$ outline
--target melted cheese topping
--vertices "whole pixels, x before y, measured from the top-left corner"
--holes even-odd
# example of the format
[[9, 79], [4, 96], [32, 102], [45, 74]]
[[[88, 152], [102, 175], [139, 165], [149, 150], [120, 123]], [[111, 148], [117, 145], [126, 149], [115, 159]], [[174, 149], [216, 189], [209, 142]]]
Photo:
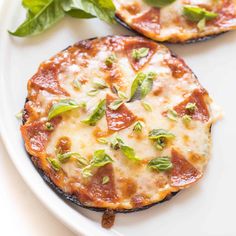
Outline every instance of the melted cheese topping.
[[[112, 53], [116, 53], [117, 59], [114, 65], [120, 75], [119, 80], [111, 85], [119, 84], [123, 91], [129, 98], [132, 83], [137, 73], [132, 67], [122, 45], [127, 41], [137, 42], [141, 41], [150, 42], [137, 37], [113, 37], [113, 40], [119, 42], [120, 47], [111, 48], [109, 38], [91, 41], [93, 47], [98, 51], [91, 55], [91, 48], [85, 52], [81, 52], [80, 45], [62, 52], [45, 63], [60, 63], [60, 69], [57, 75], [60, 87], [68, 93], [70, 98], [78, 102], [85, 102], [87, 106], [86, 111], [76, 109], [62, 114], [60, 122], [52, 132], [45, 146], [45, 154], [40, 153], [37, 157], [41, 162], [41, 167], [63, 191], [73, 194], [84, 190], [91, 178], [83, 178], [81, 174], [82, 169], [73, 160], [61, 164], [63, 172], [53, 172], [45, 161], [45, 156], [56, 158], [56, 148], [58, 141], [61, 137], [68, 137], [71, 142], [71, 151], [80, 153], [85, 158], [90, 160], [95, 150], [103, 149], [114, 160], [113, 165], [114, 186], [117, 197], [114, 201], [102, 199], [92, 200], [88, 198], [84, 201], [77, 195], [80, 201], [89, 206], [103, 207], [117, 209], [131, 209], [135, 207], [134, 199], [140, 196], [145, 198], [140, 206], [162, 201], [169, 193], [177, 191], [185, 186], [179, 188], [171, 186], [169, 173], [154, 171], [147, 168], [147, 164], [151, 159], [162, 156], [171, 156], [171, 150], [174, 148], [178, 149], [188, 162], [192, 164], [201, 174], [210, 157], [210, 137], [209, 130], [214, 118], [211, 109], [211, 100], [206, 93], [204, 97], [209, 113], [209, 120], [205, 122], [193, 119], [187, 128], [180, 117], [175, 121], [168, 119], [163, 113], [179, 104], [196, 89], [202, 89], [195, 76], [188, 67], [184, 65], [185, 73], [179, 78], [173, 77], [173, 72], [165, 61], [175, 58], [166, 47], [159, 45], [149, 61], [139, 70], [145, 73], [154, 72], [158, 75], [154, 81], [152, 90], [142, 101], [148, 102], [154, 109], [150, 112], [146, 111], [139, 100], [132, 102], [126, 103], [127, 108], [146, 124], [140, 134], [133, 131], [134, 124], [117, 132], [125, 144], [133, 148], [142, 161], [138, 164], [124, 156], [120, 150], [115, 150], [106, 144], [101, 144], [96, 140], [100, 137], [110, 138], [114, 133], [108, 131], [107, 121], [105, 116], [97, 122], [96, 126], [91, 126], [81, 123], [97, 105], [100, 100], [106, 98], [107, 93], [112, 94], [110, 87], [99, 90], [98, 94], [92, 97], [87, 94], [93, 87], [93, 81], [97, 79], [104, 80], [107, 76], [107, 71], [103, 71], [104, 62]], [[67, 97], [63, 95], [55, 95], [42, 89], [38, 90], [30, 83], [29, 96], [32, 108], [39, 116], [38, 120], [43, 121], [47, 120], [47, 114], [53, 102]], [[157, 150], [152, 142], [148, 137], [148, 133], [153, 129], [166, 129], [176, 136], [169, 145], [161, 151]], [[86, 80], [79, 90], [73, 87], [73, 79], [81, 79]], [[31, 115], [27, 120], [26, 125], [34, 121]], [[32, 149], [28, 148], [28, 152], [32, 153]], [[157, 96], [156, 90], [161, 91]], [[184, 62], [178, 61], [179, 65]], [[74, 55], [72, 60], [70, 54]], [[64, 58], [62, 63], [60, 58]], [[35, 108], [37, 103], [37, 111]]]
[[[234, 29], [236, 29], [236, 0], [222, 0], [218, 1], [212, 0], [177, 0], [173, 3], [162, 8], [160, 8], [159, 16], [159, 23], [156, 23], [157, 27], [160, 26], [160, 30], [158, 34], [153, 30], [153, 26], [148, 29], [148, 23], [143, 24], [143, 19], [140, 21], [138, 29], [135, 25], [134, 21], [141, 16], [150, 11], [153, 7], [148, 5], [142, 0], [114, 0], [116, 7], [116, 15], [129, 26], [140, 33], [148, 37], [158, 41], [183, 42], [192, 39], [201, 38], [205, 36], [217, 34]], [[183, 15], [183, 9], [184, 5], [189, 5], [198, 6], [213, 12], [218, 13], [218, 17], [214, 20], [208, 22], [204, 28], [205, 29], [198, 29], [197, 24], [190, 21], [186, 19]], [[151, 18], [157, 17], [157, 13], [150, 17], [149, 21], [151, 24]]]

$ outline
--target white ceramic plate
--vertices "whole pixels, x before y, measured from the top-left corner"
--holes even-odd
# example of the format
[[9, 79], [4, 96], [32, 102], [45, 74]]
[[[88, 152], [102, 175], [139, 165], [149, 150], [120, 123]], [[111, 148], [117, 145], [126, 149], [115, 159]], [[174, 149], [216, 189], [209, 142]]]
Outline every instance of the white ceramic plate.
[[20, 5], [20, 1], [8, 1], [3, 5], [0, 15], [0, 118], [0, 125], [2, 137], [12, 160], [28, 185], [45, 205], [65, 224], [79, 234], [96, 236], [117, 235], [130, 235], [141, 236], [145, 235], [188, 236], [210, 235], [227, 236], [236, 235], [235, 221], [236, 201], [235, 175], [236, 171], [235, 143], [236, 91], [236, 32], [228, 33], [207, 42], [195, 44], [170, 46], [176, 53], [183, 57], [198, 76], [200, 81], [207, 89], [218, 105], [220, 105], [225, 113], [224, 118], [213, 127], [213, 144], [212, 157], [204, 177], [199, 183], [189, 189], [182, 191], [170, 201], [141, 212], [117, 215], [115, 226], [110, 230], [103, 230], [100, 225], [101, 214], [79, 208], [61, 199], [45, 184], [33, 166], [25, 151], [19, 129], [20, 122], [14, 116], [23, 106], [27, 92], [26, 87], [27, 81], [35, 72], [40, 62], [79, 40], [97, 36], [117, 34], [126, 34], [130, 33], [118, 25], [112, 27], [97, 20], [79, 20], [67, 18], [45, 33], [39, 36], [26, 39], [14, 38], [8, 35], [7, 29], [13, 29], [24, 19], [24, 13]]

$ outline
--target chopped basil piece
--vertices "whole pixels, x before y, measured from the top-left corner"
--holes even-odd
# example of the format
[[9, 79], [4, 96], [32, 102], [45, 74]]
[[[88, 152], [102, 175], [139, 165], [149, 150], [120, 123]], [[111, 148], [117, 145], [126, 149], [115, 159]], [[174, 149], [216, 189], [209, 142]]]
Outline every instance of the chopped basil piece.
[[128, 98], [126, 94], [123, 92], [118, 90], [117, 93], [118, 97], [121, 99], [127, 99]]
[[203, 31], [205, 27], [206, 23], [206, 18], [205, 17], [203, 18], [198, 22], [197, 26], [200, 31]]
[[178, 115], [176, 111], [172, 109], [169, 109], [167, 112], [167, 116], [170, 120], [174, 121], [178, 121], [177, 120]]
[[102, 181], [102, 183], [103, 185], [109, 183], [110, 180], [109, 176], [103, 176]]
[[142, 101], [141, 102], [142, 107], [143, 106], [146, 111], [151, 112], [152, 110], [152, 108], [150, 104], [146, 102]]
[[117, 100], [113, 101], [112, 103], [110, 103], [108, 107], [112, 110], [116, 110], [125, 102], [122, 100]]
[[71, 157], [75, 157], [76, 161], [81, 165], [85, 166], [88, 165], [88, 161], [79, 154], [80, 153], [74, 152], [66, 152], [68, 153], [58, 154], [57, 153], [57, 157], [60, 162], [64, 162], [68, 161]]
[[23, 115], [23, 110], [22, 110], [16, 114], [15, 117], [18, 119], [22, 119]]
[[187, 115], [184, 115], [182, 118], [182, 120], [185, 125], [189, 125], [192, 119], [191, 116]]
[[97, 122], [104, 116], [105, 112], [105, 105], [106, 101], [105, 99], [101, 101], [100, 101], [96, 108], [92, 111], [91, 115], [86, 119], [82, 121], [81, 122], [85, 124], [91, 125], [92, 126], [96, 125]]
[[150, 131], [148, 137], [150, 138], [148, 139], [154, 140], [155, 144], [157, 149], [161, 151], [164, 149], [167, 144], [168, 141], [176, 137], [175, 136], [175, 135], [166, 130], [162, 129], [154, 129]]
[[142, 99], [152, 90], [153, 82], [154, 78], [155, 80], [156, 74], [157, 73], [151, 72], [145, 74], [142, 72], [141, 72], [137, 74], [132, 84], [131, 89], [131, 93], [130, 102], [138, 99]]
[[108, 144], [108, 140], [105, 138], [98, 138], [97, 141], [102, 144]]
[[99, 92], [99, 90], [95, 89], [93, 89], [87, 92], [88, 97], [89, 96], [96, 96]]
[[91, 171], [92, 169], [97, 167], [101, 167], [105, 165], [113, 162], [113, 161], [110, 156], [105, 153], [105, 150], [98, 150], [94, 152], [93, 158], [90, 162], [89, 165], [84, 168], [83, 167], [82, 174], [84, 177], [88, 177], [91, 176]]
[[60, 163], [55, 159], [51, 158], [47, 158], [47, 160], [52, 168], [56, 171], [59, 171], [61, 168]]
[[116, 132], [111, 138], [110, 141], [110, 145], [112, 149], [117, 150], [124, 144], [123, 139], [122, 141], [121, 136], [120, 138]]
[[137, 49], [133, 49], [132, 52], [132, 58], [136, 60], [140, 60], [142, 58], [147, 56], [149, 52], [149, 48], [142, 47], [142, 48]]
[[209, 20], [215, 19], [218, 15], [217, 13], [212, 12], [208, 11], [203, 8], [197, 6], [185, 5], [183, 9], [183, 15], [190, 21], [194, 22], [198, 22], [197, 26], [201, 31], [205, 26], [205, 22]]
[[144, 0], [147, 4], [155, 7], [160, 8], [164, 7], [176, 1], [177, 0]]
[[186, 108], [185, 106], [186, 110], [187, 110], [192, 113], [197, 109], [196, 103], [187, 103]]
[[116, 55], [114, 54], [112, 54], [106, 58], [105, 63], [107, 67], [111, 67], [113, 64], [117, 59]]
[[165, 156], [164, 157], [160, 157], [152, 159], [148, 164], [148, 167], [155, 170], [161, 171], [165, 171], [170, 170], [173, 166], [173, 165], [169, 157]]
[[144, 126], [144, 123], [140, 121], [136, 121], [138, 122], [135, 122], [133, 129], [134, 132], [141, 132]]
[[122, 145], [121, 148], [122, 153], [129, 159], [131, 160], [140, 161], [140, 158], [136, 156], [134, 149], [128, 146], [124, 145]]
[[78, 108], [82, 106], [84, 106], [84, 102], [83, 104], [78, 104], [75, 100], [69, 99], [64, 99], [54, 104], [53, 105], [50, 110], [48, 116], [48, 120], [50, 120], [56, 116], [60, 115], [60, 114], [65, 112], [68, 111]]
[[82, 85], [78, 78], [77, 78], [73, 80], [72, 84], [75, 89], [79, 90], [80, 89]]
[[46, 129], [50, 131], [52, 131], [54, 128], [51, 122], [46, 122], [45, 125]]
[[104, 89], [108, 87], [105, 82], [106, 81], [96, 78], [98, 79], [94, 79], [93, 83], [93, 87], [98, 90], [99, 89]]

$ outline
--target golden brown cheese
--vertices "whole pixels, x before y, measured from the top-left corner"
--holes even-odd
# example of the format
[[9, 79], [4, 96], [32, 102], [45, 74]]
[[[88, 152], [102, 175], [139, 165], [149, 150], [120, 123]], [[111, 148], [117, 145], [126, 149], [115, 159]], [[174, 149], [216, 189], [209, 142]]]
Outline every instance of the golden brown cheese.
[[[212, 35], [216, 35], [231, 30], [236, 29], [236, 0], [221, 0], [217, 1], [213, 0], [177, 0], [173, 3], [162, 8], [156, 8], [149, 5], [142, 0], [115, 0], [114, 2], [116, 6], [116, 16], [131, 28], [147, 37], [160, 42], [166, 41], [171, 42], [184, 42], [189, 40], [201, 38]], [[198, 27], [196, 22], [191, 22], [183, 16], [183, 9], [184, 5], [191, 5], [200, 7], [218, 14], [216, 18], [208, 21], [203, 29]]]
[[[202, 175], [210, 155], [210, 128], [214, 119], [211, 100], [208, 94], [201, 86], [192, 72], [183, 61], [175, 56], [164, 46], [139, 37], [128, 37], [114, 36], [79, 42], [41, 64], [37, 73], [28, 82], [28, 100], [25, 105], [24, 122], [21, 128], [26, 148], [36, 165], [65, 193], [73, 196], [85, 206], [90, 207], [107, 208], [115, 210], [127, 210], [141, 207], [162, 201], [172, 193], [189, 186], [198, 180]], [[66, 161], [58, 161], [58, 154], [64, 154], [70, 152], [79, 153], [88, 163], [93, 157], [94, 152], [101, 149], [112, 158], [114, 162], [93, 169], [91, 175], [86, 177], [82, 173], [84, 167], [73, 158]], [[155, 74], [151, 91], [141, 100], [128, 101], [130, 96], [132, 84], [137, 74], [141, 72]], [[74, 109], [61, 114], [48, 121], [48, 115], [52, 105], [63, 99], [72, 99], [78, 103], [86, 103], [86, 109]], [[136, 161], [128, 159], [119, 148], [112, 148], [109, 144], [98, 142], [99, 138], [110, 139], [118, 134], [125, 144], [134, 149], [135, 153], [140, 160]], [[148, 137], [149, 132], [154, 129], [165, 129], [175, 135], [174, 139], [169, 142], [162, 150], [157, 149], [152, 141]], [[80, 122], [87, 118], [102, 99], [107, 99], [105, 107], [107, 113], [93, 126]], [[162, 156], [168, 156], [172, 162], [173, 168], [167, 171], [157, 171], [147, 167], [150, 160]], [[115, 110], [110, 109], [111, 102], [118, 98], [117, 90], [122, 92], [126, 98], [121, 106]], [[141, 59], [141, 65], [132, 56], [133, 49], [148, 48], [148, 52]], [[98, 89], [98, 93], [89, 96], [89, 92], [94, 88], [94, 83], [97, 79], [108, 84], [101, 89]], [[136, 121], [140, 121], [144, 124], [142, 131], [138, 133], [133, 130]], [[56, 169], [48, 162], [48, 157], [59, 162], [60, 168]], [[168, 117], [167, 111], [175, 109], [176, 115], [174, 120]], [[186, 114], [193, 117], [188, 125], [183, 122], [183, 118]], [[193, 111], [186, 110], [186, 104], [194, 103], [196, 107]], [[143, 102], [148, 103], [153, 110], [145, 110]], [[111, 55], [115, 56], [112, 63], [105, 62]], [[74, 86], [75, 79], [81, 82], [80, 88]]]

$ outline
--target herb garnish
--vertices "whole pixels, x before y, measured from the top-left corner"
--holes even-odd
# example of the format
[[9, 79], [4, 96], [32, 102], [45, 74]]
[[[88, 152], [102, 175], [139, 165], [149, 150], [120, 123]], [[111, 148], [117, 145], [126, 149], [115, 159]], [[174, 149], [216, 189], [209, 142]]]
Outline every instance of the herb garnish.
[[177, 0], [144, 0], [147, 4], [155, 7], [160, 8], [164, 7], [176, 1]]
[[48, 116], [48, 120], [50, 120], [56, 116], [60, 115], [60, 114], [65, 112], [68, 111], [78, 108], [83, 108], [87, 105], [83, 102], [79, 104], [74, 100], [70, 99], [64, 99], [54, 104], [53, 105], [50, 110]]
[[165, 156], [163, 157], [158, 157], [153, 159], [148, 163], [148, 167], [155, 170], [161, 171], [165, 171], [170, 170], [173, 166], [173, 165], [169, 157]]
[[144, 123], [142, 121], [139, 121], [135, 122], [133, 129], [134, 132], [141, 132], [144, 126]]
[[136, 60], [140, 60], [142, 58], [147, 56], [149, 52], [149, 48], [142, 47], [142, 48], [137, 49], [133, 49], [132, 52], [132, 58]]
[[60, 164], [56, 159], [50, 158], [46, 158], [50, 165], [55, 171], [59, 171], [61, 168]]
[[108, 107], [112, 110], [116, 110], [125, 102], [122, 100], [117, 100], [113, 101], [112, 103], [110, 103]]
[[165, 148], [169, 140], [173, 139], [174, 137], [175, 139], [175, 135], [166, 130], [162, 129], [154, 129], [150, 131], [148, 136], [149, 138], [150, 139], [154, 141], [157, 149], [161, 151], [162, 151], [164, 147]]
[[113, 161], [109, 155], [105, 153], [105, 150], [98, 150], [94, 152], [93, 158], [87, 166], [82, 170], [82, 174], [84, 177], [88, 177], [92, 175], [91, 170], [97, 167], [101, 167], [105, 165], [113, 162]]
[[103, 176], [102, 181], [102, 183], [103, 185], [108, 183], [110, 180], [109, 176]]
[[29, 0], [22, 0], [22, 5], [27, 11], [27, 15], [25, 21], [13, 32], [8, 32], [15, 36], [22, 37], [39, 34], [43, 32], [52, 26], [59, 21], [66, 15], [78, 18], [90, 18], [97, 17], [104, 21], [110, 23], [114, 23], [114, 17], [115, 7], [112, 0], [100, 0], [98, 1], [88, 0]]
[[105, 112], [105, 105], [106, 101], [105, 99], [101, 101], [100, 101], [96, 108], [92, 111], [91, 115], [86, 119], [80, 122], [90, 125], [91, 126], [97, 125], [95, 124], [104, 116]]

